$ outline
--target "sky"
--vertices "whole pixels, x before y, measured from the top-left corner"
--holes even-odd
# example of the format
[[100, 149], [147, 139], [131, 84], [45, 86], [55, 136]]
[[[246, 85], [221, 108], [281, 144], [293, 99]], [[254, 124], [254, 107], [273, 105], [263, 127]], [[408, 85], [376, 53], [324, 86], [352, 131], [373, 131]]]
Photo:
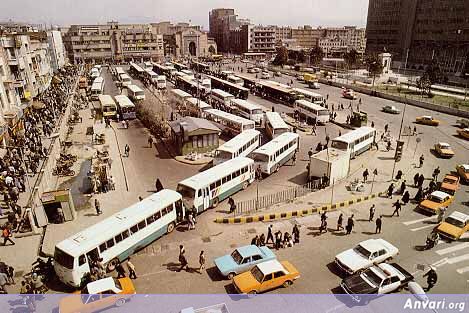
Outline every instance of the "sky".
[[233, 8], [239, 18], [249, 18], [254, 24], [296, 26], [304, 25], [321, 26], [340, 26], [353, 25], [365, 27], [367, 18], [368, 0], [230, 0], [90, 0], [0, 0], [0, 21], [5, 22], [10, 20], [18, 22], [53, 25], [88, 24], [105, 23], [112, 20], [122, 23], [144, 23], [164, 21], [179, 22], [190, 22], [196, 25], [202, 25], [204, 29], [208, 30], [208, 15], [210, 10], [216, 8]]

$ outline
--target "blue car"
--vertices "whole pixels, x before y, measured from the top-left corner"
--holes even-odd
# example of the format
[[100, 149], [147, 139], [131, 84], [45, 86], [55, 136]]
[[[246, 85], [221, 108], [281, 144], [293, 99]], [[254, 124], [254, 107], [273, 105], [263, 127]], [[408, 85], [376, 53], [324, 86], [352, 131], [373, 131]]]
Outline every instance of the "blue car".
[[276, 259], [275, 254], [267, 247], [258, 247], [254, 245], [247, 245], [249, 246], [240, 247], [233, 251], [230, 255], [226, 255], [218, 258], [213, 261], [221, 274], [229, 279], [231, 279], [236, 275], [247, 271], [254, 267], [256, 264], [270, 260]]

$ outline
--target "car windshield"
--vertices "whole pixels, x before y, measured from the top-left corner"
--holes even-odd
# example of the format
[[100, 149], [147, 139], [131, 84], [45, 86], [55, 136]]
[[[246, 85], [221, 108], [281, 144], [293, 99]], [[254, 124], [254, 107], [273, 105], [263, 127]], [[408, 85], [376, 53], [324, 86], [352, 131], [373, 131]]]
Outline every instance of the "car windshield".
[[442, 203], [443, 201], [444, 200], [435, 195], [430, 195], [429, 200], [436, 203]]
[[251, 273], [256, 280], [260, 283], [262, 282], [263, 278], [264, 275], [262, 273], [256, 265], [251, 271]]
[[357, 245], [354, 249], [355, 252], [362, 255], [363, 256], [368, 259], [371, 254], [371, 252], [366, 249], [362, 246], [361, 245]]
[[444, 183], [455, 184], [456, 182], [456, 180], [452, 178], [446, 177], [446, 179], [445, 177], [443, 181]]
[[459, 228], [463, 228], [465, 226], [463, 222], [454, 218], [450, 216], [445, 219], [445, 220], [446, 223], [450, 224]]
[[241, 264], [243, 258], [242, 257], [238, 251], [239, 250], [234, 250], [231, 255], [231, 256], [233, 259], [237, 264]]
[[362, 275], [373, 284], [373, 285], [378, 286], [381, 284], [382, 279], [374, 272], [370, 269], [364, 271]]
[[440, 148], [444, 149], [448, 149], [451, 147], [447, 144], [440, 144]]

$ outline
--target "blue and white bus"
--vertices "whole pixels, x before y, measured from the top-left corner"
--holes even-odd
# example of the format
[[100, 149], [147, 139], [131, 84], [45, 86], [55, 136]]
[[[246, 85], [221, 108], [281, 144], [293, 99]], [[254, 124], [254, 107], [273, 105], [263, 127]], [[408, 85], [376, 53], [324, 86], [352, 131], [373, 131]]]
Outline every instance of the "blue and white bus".
[[136, 118], [136, 110], [135, 106], [131, 100], [125, 95], [116, 95], [114, 97], [117, 104], [117, 108], [119, 113], [123, 120], [131, 120]]
[[66, 284], [75, 287], [80, 287], [83, 277], [90, 272], [90, 261], [102, 258], [102, 263], [107, 266], [107, 270], [113, 270], [118, 262], [122, 262], [137, 251], [148, 245], [165, 234], [173, 231], [178, 223], [183, 221], [185, 213], [181, 194], [171, 190], [164, 189], [125, 209], [97, 223], [62, 241], [55, 246], [54, 261], [54, 269], [59, 279]]
[[247, 156], [254, 150], [259, 147], [260, 141], [260, 132], [254, 129], [250, 129], [241, 133], [222, 145], [216, 149], [215, 154], [213, 161], [213, 165], [217, 165], [222, 163], [228, 160], [241, 156]]
[[354, 130], [342, 135], [339, 137], [332, 139], [331, 147], [341, 150], [346, 151], [350, 153], [350, 157], [353, 158], [358, 155], [370, 149], [376, 140], [376, 128], [368, 127], [364, 126]]
[[265, 129], [267, 134], [270, 139], [272, 139], [286, 132], [290, 132], [290, 127], [285, 122], [282, 118], [279, 113], [275, 112], [266, 112], [265, 115]]

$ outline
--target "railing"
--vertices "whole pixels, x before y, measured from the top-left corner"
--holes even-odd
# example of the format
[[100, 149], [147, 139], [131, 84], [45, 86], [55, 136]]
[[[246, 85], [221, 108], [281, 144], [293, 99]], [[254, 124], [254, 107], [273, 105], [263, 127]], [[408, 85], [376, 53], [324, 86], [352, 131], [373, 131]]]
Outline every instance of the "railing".
[[274, 193], [257, 197], [253, 199], [242, 201], [236, 203], [236, 209], [234, 213], [236, 215], [251, 213], [270, 206], [276, 204], [286, 202], [306, 195], [312, 192], [320, 189], [326, 186], [321, 184], [321, 179], [316, 179], [304, 185], [294, 187]]

